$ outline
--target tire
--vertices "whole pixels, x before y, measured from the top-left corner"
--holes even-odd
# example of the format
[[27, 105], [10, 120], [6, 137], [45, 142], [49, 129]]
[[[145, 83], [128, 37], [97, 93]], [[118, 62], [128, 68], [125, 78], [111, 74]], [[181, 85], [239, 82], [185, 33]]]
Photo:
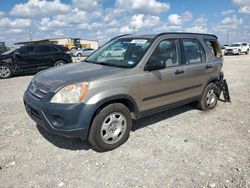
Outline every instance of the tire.
[[66, 64], [66, 62], [62, 60], [59, 60], [54, 63], [54, 67], [58, 67]]
[[248, 49], [245, 54], [247, 54], [245, 55], [249, 54], [249, 49]]
[[13, 71], [9, 66], [5, 65], [0, 65], [0, 79], [4, 79], [12, 77], [13, 73]]
[[132, 119], [131, 114], [128, 108], [124, 105], [120, 103], [115, 103], [107, 106], [102, 109], [101, 110], [94, 118], [91, 126], [88, 139], [90, 144], [93, 146], [96, 151], [103, 152], [112, 150], [122, 145], [129, 137], [130, 131], [132, 127]]
[[111, 54], [109, 53], [108, 52], [107, 57], [111, 57]]
[[207, 85], [203, 93], [202, 97], [200, 101], [198, 101], [198, 103], [196, 107], [201, 110], [205, 111], [210, 110], [216, 107], [218, 100], [219, 90], [216, 84], [214, 83], [209, 83], [211, 84]]
[[241, 50], [239, 50], [237, 55], [241, 55]]
[[77, 57], [82, 57], [81, 53], [79, 53], [78, 52]]

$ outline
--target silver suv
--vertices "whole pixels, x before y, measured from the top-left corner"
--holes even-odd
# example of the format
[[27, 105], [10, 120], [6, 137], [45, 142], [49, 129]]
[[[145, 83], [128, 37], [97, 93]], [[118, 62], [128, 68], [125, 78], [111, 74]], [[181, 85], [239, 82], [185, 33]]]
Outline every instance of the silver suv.
[[[223, 60], [220, 48], [216, 36], [208, 34], [180, 33], [163, 33], [155, 35], [129, 35], [119, 36], [113, 39], [104, 45], [85, 60], [85, 61], [47, 70], [39, 73], [34, 77], [24, 95], [24, 103], [28, 114], [37, 124], [51, 132], [70, 137], [79, 137], [84, 140], [88, 140], [94, 147], [97, 151], [107, 151], [116, 148], [124, 143], [128, 139], [132, 125], [132, 119], [136, 119], [171, 108], [193, 102], [196, 102], [198, 108], [202, 110], [208, 110], [213, 109], [216, 105], [222, 89], [223, 77], [222, 70]], [[116, 53], [113, 49], [122, 49], [123, 53]]]

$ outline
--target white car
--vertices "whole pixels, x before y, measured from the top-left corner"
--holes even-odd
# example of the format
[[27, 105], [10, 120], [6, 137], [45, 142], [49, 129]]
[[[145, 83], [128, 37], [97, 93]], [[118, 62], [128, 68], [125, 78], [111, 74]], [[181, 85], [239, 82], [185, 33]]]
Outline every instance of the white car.
[[119, 47], [115, 47], [115, 48], [110, 49], [103, 52], [102, 56], [109, 57], [119, 57], [124, 56], [124, 55], [126, 51], [124, 48]]
[[243, 42], [244, 43], [240, 42], [236, 42], [238, 43], [233, 43], [231, 46], [227, 47], [225, 47], [225, 55], [231, 55], [229, 54], [236, 55], [240, 55], [242, 53], [249, 54], [249, 45], [247, 43]]

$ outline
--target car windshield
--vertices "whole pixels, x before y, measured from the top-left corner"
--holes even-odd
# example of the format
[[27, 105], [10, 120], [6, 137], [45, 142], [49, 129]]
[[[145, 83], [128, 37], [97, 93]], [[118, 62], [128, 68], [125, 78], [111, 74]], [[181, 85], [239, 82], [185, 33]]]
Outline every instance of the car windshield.
[[15, 51], [17, 49], [12, 49], [7, 51], [3, 53], [2, 54], [2, 55], [6, 55], [11, 53]]
[[90, 63], [103, 64], [101, 65], [114, 66], [124, 68], [132, 68], [136, 66], [139, 63], [149, 47], [151, 43], [151, 39], [139, 38], [119, 38], [113, 40], [109, 42], [99, 49], [85, 60], [85, 62]]
[[241, 45], [239, 44], [232, 44], [231, 47], [239, 47]]

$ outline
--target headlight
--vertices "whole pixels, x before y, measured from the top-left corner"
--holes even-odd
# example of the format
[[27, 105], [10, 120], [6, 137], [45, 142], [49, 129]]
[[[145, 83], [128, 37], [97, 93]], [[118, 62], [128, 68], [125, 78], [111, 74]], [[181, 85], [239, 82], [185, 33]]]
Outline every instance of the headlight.
[[51, 103], [56, 103], [67, 104], [78, 103], [83, 102], [83, 101], [86, 96], [89, 89], [90, 84], [85, 82], [86, 83], [79, 83], [73, 84], [66, 86], [58, 91], [55, 95], [51, 100]]
[[2, 62], [9, 63], [13, 62], [12, 61], [12, 59], [10, 58], [6, 58], [2, 60]]

